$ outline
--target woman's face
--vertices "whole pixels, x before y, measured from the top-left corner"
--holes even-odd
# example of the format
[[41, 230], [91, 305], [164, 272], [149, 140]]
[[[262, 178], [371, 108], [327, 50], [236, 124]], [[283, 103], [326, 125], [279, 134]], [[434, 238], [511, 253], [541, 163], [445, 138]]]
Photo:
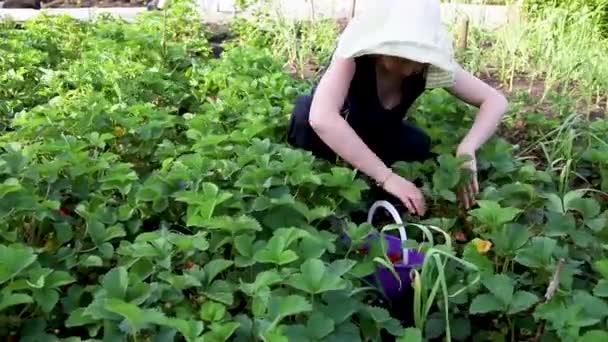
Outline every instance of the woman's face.
[[382, 67], [389, 71], [389, 72], [401, 75], [405, 77], [423, 72], [427, 64], [413, 61], [402, 58], [390, 56], [380, 56], [379, 61]]

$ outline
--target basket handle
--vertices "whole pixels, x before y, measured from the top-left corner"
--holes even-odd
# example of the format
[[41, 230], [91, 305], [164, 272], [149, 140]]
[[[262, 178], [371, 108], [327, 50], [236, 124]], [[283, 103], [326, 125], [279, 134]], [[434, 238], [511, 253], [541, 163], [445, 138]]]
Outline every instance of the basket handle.
[[407, 236], [402, 219], [394, 205], [389, 202], [385, 200], [381, 200], [373, 203], [371, 207], [368, 212], [367, 222], [371, 225], [375, 213], [377, 209], [381, 207], [385, 209], [389, 212], [396, 224], [400, 225], [398, 228], [402, 245], [402, 255], [403, 263], [407, 265], [409, 260], [409, 255], [407, 249], [403, 247], [403, 243], [407, 240]]

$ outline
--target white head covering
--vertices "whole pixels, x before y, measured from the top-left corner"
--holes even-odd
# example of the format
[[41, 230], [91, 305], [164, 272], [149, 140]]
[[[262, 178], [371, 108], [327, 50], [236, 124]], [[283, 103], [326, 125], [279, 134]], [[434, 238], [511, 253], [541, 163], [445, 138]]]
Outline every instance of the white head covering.
[[452, 40], [449, 33], [441, 20], [440, 0], [373, 0], [374, 4], [367, 10], [355, 15], [341, 35], [338, 44], [334, 57], [353, 58], [363, 55], [372, 54], [390, 55], [430, 64], [427, 76], [426, 88], [449, 87], [454, 83], [454, 73], [457, 67], [453, 54]]

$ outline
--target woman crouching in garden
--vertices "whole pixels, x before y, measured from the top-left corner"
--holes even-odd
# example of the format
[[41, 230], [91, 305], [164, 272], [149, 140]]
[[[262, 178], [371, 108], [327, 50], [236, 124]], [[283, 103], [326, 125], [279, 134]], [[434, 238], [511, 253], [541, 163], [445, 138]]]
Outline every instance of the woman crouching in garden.
[[455, 154], [471, 156], [467, 165], [474, 173], [473, 181], [460, 192], [460, 200], [464, 208], [470, 209], [479, 190], [476, 174], [476, 152], [494, 133], [507, 107], [507, 101], [502, 94], [459, 66], [454, 59], [450, 37], [441, 20], [439, 0], [376, 0], [372, 8], [354, 17], [342, 34], [330, 65], [311, 94], [299, 97], [291, 117], [288, 142], [294, 146], [311, 151], [317, 157], [332, 161], [340, 157], [375, 181], [378, 186], [401, 202], [412, 214], [424, 215], [426, 210], [425, 199], [420, 189], [410, 181], [392, 172], [391, 165], [398, 161], [423, 161], [432, 157], [430, 136], [404, 119], [407, 110], [426, 89], [443, 88], [464, 102], [479, 108], [474, 124], [458, 146]]

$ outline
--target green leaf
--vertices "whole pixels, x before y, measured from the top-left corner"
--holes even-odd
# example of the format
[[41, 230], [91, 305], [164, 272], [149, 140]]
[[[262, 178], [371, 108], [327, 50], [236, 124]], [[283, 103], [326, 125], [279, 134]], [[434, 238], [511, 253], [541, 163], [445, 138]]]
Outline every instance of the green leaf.
[[39, 289], [33, 291], [33, 296], [36, 302], [45, 313], [50, 313], [55, 306], [59, 300], [59, 294], [56, 290], [49, 288]]
[[370, 306], [366, 306], [365, 308], [368, 313], [370, 314], [372, 319], [377, 323], [381, 323], [389, 321], [391, 317], [389, 313], [386, 309], [380, 307]]
[[204, 330], [204, 326], [202, 322], [197, 320], [186, 320], [188, 321], [182, 319], [168, 318], [165, 325], [174, 328], [180, 332], [188, 341], [193, 341], [197, 339]]
[[599, 205], [598, 201], [592, 198], [576, 198], [568, 203], [567, 209], [572, 210], [578, 211], [582, 215], [584, 220], [589, 220], [599, 215], [601, 210], [600, 203]]
[[360, 329], [350, 321], [347, 321], [337, 326], [333, 333], [332, 333], [325, 338], [324, 342], [341, 342], [345, 341], [352, 342], [358, 342], [362, 341], [361, 336]]
[[570, 237], [571, 237], [575, 245], [581, 248], [588, 248], [596, 240], [593, 235], [592, 236], [590, 232], [583, 230], [575, 230], [570, 233]]
[[103, 263], [102, 259], [98, 256], [94, 255], [87, 255], [85, 259], [80, 262], [81, 266], [86, 267], [102, 267]]
[[521, 209], [510, 207], [501, 207], [498, 202], [486, 200], [481, 200], [477, 202], [479, 204], [479, 208], [470, 211], [470, 215], [476, 218], [484, 225], [494, 229], [498, 228], [502, 225], [514, 220], [516, 216], [522, 212]]
[[498, 299], [502, 302], [502, 307], [507, 307], [513, 298], [513, 293], [514, 289], [512, 280], [507, 275], [503, 274], [498, 274], [496, 275], [488, 276], [481, 279], [485, 287]]
[[366, 260], [368, 261], [363, 261], [356, 264], [351, 271], [352, 275], [358, 278], [362, 278], [371, 275], [375, 272], [376, 268], [374, 261], [370, 260]]
[[511, 315], [527, 310], [537, 303], [539, 299], [535, 294], [528, 292], [522, 291], [518, 291], [514, 294], [512, 302], [509, 305], [508, 315]]
[[563, 301], [554, 300], [547, 303], [543, 303], [539, 304], [534, 312], [534, 316], [536, 320], [543, 319], [552, 322], [552, 325], [559, 326], [564, 326], [568, 325], [578, 327], [582, 327], [591, 326], [597, 324], [600, 320], [589, 316], [585, 314], [583, 306], [572, 302], [570, 302], [564, 305]]
[[556, 240], [544, 237], [535, 237], [529, 241], [523, 249], [519, 250], [514, 260], [523, 265], [530, 268], [538, 268], [547, 267], [550, 265], [553, 253], [557, 245], [557, 241]]
[[276, 327], [274, 330], [268, 330], [260, 333], [261, 340], [267, 342], [289, 342], [288, 336], [284, 336], [283, 332], [279, 331], [276, 331]]
[[87, 220], [87, 232], [95, 244], [99, 246], [105, 242], [105, 233], [106, 229], [105, 225], [101, 222], [95, 219], [91, 219], [93, 220]]
[[570, 191], [564, 195], [563, 200], [563, 206], [565, 210], [566, 211], [570, 209], [573, 202], [577, 202], [576, 201], [581, 199], [585, 195], [585, 191], [577, 189], [575, 190]]
[[603, 342], [608, 341], [608, 333], [607, 331], [597, 330], [590, 330], [592, 331], [588, 331], [582, 336], [576, 341], [578, 342]]
[[513, 255], [521, 248], [522, 248], [529, 239], [531, 235], [527, 227], [517, 224], [509, 224], [501, 227], [492, 234], [491, 235], [491, 239], [495, 245], [495, 251], [502, 256]]
[[207, 278], [207, 283], [211, 283], [215, 278], [219, 274], [234, 264], [234, 262], [229, 260], [221, 259], [214, 259], [206, 264], [203, 268]]
[[[311, 294], [321, 293], [326, 291], [339, 290], [345, 288], [346, 282], [337, 274], [327, 272], [327, 269], [324, 263], [318, 259], [309, 259], [300, 266], [301, 272], [289, 277], [285, 283], [295, 288]], [[345, 267], [341, 266], [343, 271]]]
[[455, 193], [452, 191], [445, 189], [440, 189], [439, 192], [440, 197], [450, 202], [454, 203], [457, 201], [457, 197]]
[[207, 301], [202, 305], [199, 313], [202, 320], [211, 322], [218, 321], [222, 320], [226, 313], [226, 309], [224, 305], [211, 301]]
[[46, 287], [50, 289], [57, 288], [73, 283], [77, 280], [68, 273], [64, 271], [53, 271], [46, 279]]
[[331, 333], [334, 329], [334, 321], [330, 318], [326, 316], [321, 312], [315, 310], [310, 316], [306, 327], [309, 336], [313, 337], [314, 339], [321, 340]]
[[268, 288], [270, 286], [278, 283], [282, 281], [283, 277], [275, 270], [269, 270], [258, 273], [254, 282], [249, 284], [245, 283], [241, 284], [241, 290], [247, 294], [247, 295], [252, 296], [259, 292], [262, 289]]
[[36, 289], [40, 289], [44, 287], [45, 285], [47, 276], [51, 273], [52, 273], [52, 269], [42, 268], [34, 268], [36, 269], [32, 269], [29, 273], [29, 278], [27, 281], [27, 283], [31, 288]]
[[234, 246], [238, 252], [242, 255], [247, 257], [251, 257], [254, 255], [254, 251], [253, 247], [254, 247], [255, 236], [243, 234], [238, 236], [234, 239]]
[[16, 178], [8, 178], [4, 180], [4, 181], [0, 186], [0, 199], [4, 198], [7, 194], [18, 192], [23, 188], [18, 179]]
[[357, 263], [356, 261], [348, 259], [338, 259], [333, 262], [328, 266], [327, 271], [328, 273], [333, 274], [337, 276], [342, 276], [351, 270]]
[[24, 304], [29, 304], [35, 302], [29, 295], [18, 293], [7, 293], [4, 291], [0, 293], [0, 312], [12, 306]]
[[322, 295], [327, 304], [322, 306], [322, 310], [326, 316], [331, 318], [336, 325], [341, 324], [349, 319], [353, 315], [355, 314], [357, 310], [358, 302], [347, 294], [345, 291], [334, 291], [332, 292], [326, 292]]
[[119, 238], [127, 236], [126, 235], [126, 233], [122, 224], [117, 224], [106, 229], [105, 234], [104, 240], [102, 241], [106, 242]]
[[600, 274], [604, 279], [608, 280], [608, 259], [601, 259], [603, 260], [596, 261], [593, 265], [595, 270], [600, 273]]
[[244, 231], [261, 231], [262, 227], [256, 219], [245, 215], [239, 216], [215, 216], [205, 220], [198, 218], [196, 220], [192, 220], [191, 225], [203, 227], [207, 229], [216, 229], [233, 233]]
[[546, 215], [548, 220], [545, 228], [546, 236], [551, 237], [556, 237], [567, 236], [569, 232], [571, 232], [576, 229], [576, 222], [574, 216], [570, 213], [561, 213], [547, 212]]
[[268, 308], [270, 316], [274, 321], [280, 322], [284, 318], [289, 316], [303, 313], [312, 311], [312, 305], [303, 297], [299, 295], [290, 295], [285, 297], [281, 296], [272, 296]]
[[188, 204], [187, 215], [187, 226], [205, 226], [205, 221], [211, 219], [214, 213], [216, 206], [224, 202], [232, 197], [232, 194], [220, 190], [218, 186], [209, 182], [205, 182], [199, 191], [180, 191], [174, 194], [176, 201], [183, 202]]
[[454, 319], [450, 319], [450, 325], [452, 332], [452, 338], [458, 341], [464, 341], [468, 340], [471, 335], [471, 320], [467, 317], [458, 317]]
[[604, 300], [595, 297], [585, 291], [577, 290], [574, 294], [574, 302], [583, 307], [585, 312], [589, 314], [592, 317], [601, 320], [608, 316], [608, 304]]
[[203, 335], [203, 341], [214, 342], [224, 342], [229, 340], [229, 339], [239, 327], [241, 323], [233, 322], [230, 322], [221, 324], [217, 323], [213, 323], [211, 326], [211, 331], [207, 332]]
[[604, 279], [603, 279], [598, 282], [598, 284], [594, 287], [593, 291], [594, 295], [598, 297], [608, 298], [608, 280]]
[[480, 253], [479, 252], [473, 243], [468, 243], [465, 248], [463, 255], [464, 260], [473, 264], [479, 268], [480, 272], [487, 274], [492, 274], [494, 271], [494, 265], [490, 259], [486, 256]]
[[101, 285], [105, 289], [107, 293], [109, 298], [124, 299], [126, 294], [127, 288], [129, 284], [128, 277], [127, 269], [124, 267], [116, 267], [109, 271], [103, 278]]
[[202, 293], [213, 300], [220, 302], [228, 306], [232, 305], [234, 301], [234, 290], [232, 284], [226, 281], [218, 279], [214, 281], [208, 289]]
[[16, 276], [22, 271], [36, 261], [37, 257], [34, 253], [33, 249], [27, 246], [19, 244], [14, 245], [0, 245], [0, 284], [2, 284]]
[[131, 191], [132, 185], [134, 181], [139, 180], [136, 172], [132, 170], [132, 164], [126, 163], [118, 163], [114, 164], [112, 168], [107, 169], [106, 174], [102, 176], [98, 181], [102, 184], [100, 188], [102, 190], [118, 190], [122, 195], [126, 195]]
[[423, 341], [422, 336], [422, 332], [417, 328], [406, 328], [405, 331], [404, 335], [401, 336], [396, 339], [396, 342], [421, 342]]
[[275, 231], [274, 235], [266, 245], [266, 246], [257, 252], [254, 256], [254, 261], [262, 263], [273, 263], [279, 265], [284, 265], [292, 262], [298, 259], [298, 255], [294, 251], [287, 249], [288, 245], [288, 237], [284, 234], [280, 234]]
[[160, 325], [170, 325], [169, 321], [162, 312], [149, 309], [144, 311], [134, 304], [126, 302], [120, 299], [110, 298], [105, 301], [105, 309], [113, 313], [119, 314], [127, 320], [133, 329], [138, 330], [142, 329], [149, 323]]
[[593, 232], [598, 233], [600, 233], [604, 228], [604, 227], [608, 226], [608, 210], [601, 215], [592, 219], [586, 220], [585, 221], [585, 225], [590, 228]]
[[498, 312], [505, 311], [506, 307], [502, 304], [500, 300], [491, 294], [481, 294], [474, 298], [470, 305], [469, 312], [472, 314], [484, 314], [492, 312]]
[[65, 323], [65, 326], [69, 328], [87, 325], [97, 322], [97, 320], [91, 316], [86, 314], [86, 308], [78, 308], [70, 313], [68, 318]]
[[446, 323], [444, 318], [437, 313], [429, 315], [424, 328], [424, 335], [426, 339], [434, 340], [440, 338], [446, 334]]

